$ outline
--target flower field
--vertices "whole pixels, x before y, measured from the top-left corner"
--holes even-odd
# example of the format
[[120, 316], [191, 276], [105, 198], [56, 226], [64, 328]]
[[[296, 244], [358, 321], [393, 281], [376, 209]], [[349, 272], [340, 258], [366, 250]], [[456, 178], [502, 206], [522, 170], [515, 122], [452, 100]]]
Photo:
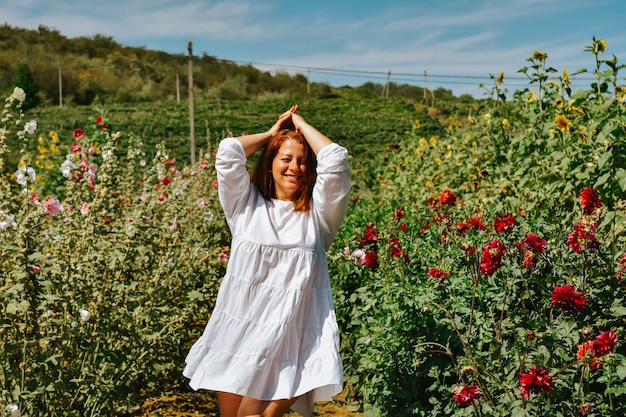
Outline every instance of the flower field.
[[[482, 100], [441, 110], [418, 102], [401, 108], [407, 126], [400, 135], [385, 130], [386, 141], [351, 142], [351, 135], [365, 137], [358, 128], [383, 130], [393, 119], [369, 109], [372, 126], [350, 126], [348, 109], [321, 130], [350, 149], [353, 180], [352, 199], [346, 220], [329, 254], [347, 381], [346, 395], [368, 416], [622, 416], [626, 414], [626, 230], [626, 92], [616, 56], [606, 59], [606, 41], [594, 39], [587, 48], [594, 67], [574, 72], [550, 68], [547, 53], [535, 51], [520, 72], [529, 77], [528, 89], [508, 92], [505, 73], [494, 77]], [[25, 93], [17, 87], [6, 101], [0, 125], [0, 297], [3, 315], [0, 330], [0, 411], [12, 416], [67, 416], [132, 415], [144, 399], [184, 386], [181, 374], [184, 357], [208, 318], [228, 257], [229, 236], [217, 198], [213, 152], [221, 131], [209, 132], [195, 167], [188, 164], [181, 150], [115, 130], [116, 121], [103, 109], [74, 127], [41, 132], [40, 123], [20, 111]], [[263, 118], [231, 121], [227, 127], [237, 133], [269, 127]], [[267, 102], [267, 114], [278, 114], [284, 103]], [[586, 75], [591, 83], [573, 90], [572, 80]]]

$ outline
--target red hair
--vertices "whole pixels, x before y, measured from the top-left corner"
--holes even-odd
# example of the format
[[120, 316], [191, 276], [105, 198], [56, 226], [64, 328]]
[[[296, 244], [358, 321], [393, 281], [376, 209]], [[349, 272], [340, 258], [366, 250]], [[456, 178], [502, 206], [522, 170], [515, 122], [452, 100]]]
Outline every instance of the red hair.
[[292, 140], [303, 145], [304, 148], [306, 169], [304, 175], [304, 181], [302, 187], [295, 194], [293, 200], [295, 211], [306, 211], [310, 210], [313, 190], [316, 178], [316, 157], [305, 138], [302, 134], [294, 130], [281, 130], [271, 137], [260, 155], [252, 174], [251, 181], [266, 199], [276, 198], [276, 192], [273, 177], [271, 171], [273, 161], [283, 143], [288, 140]]

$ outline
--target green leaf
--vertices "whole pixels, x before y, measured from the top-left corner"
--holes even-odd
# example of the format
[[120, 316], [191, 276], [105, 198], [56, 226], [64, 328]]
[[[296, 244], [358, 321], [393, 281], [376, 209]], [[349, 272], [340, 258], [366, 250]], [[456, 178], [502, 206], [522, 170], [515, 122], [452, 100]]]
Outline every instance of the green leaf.
[[622, 191], [626, 191], [626, 169], [622, 168], [619, 168], [616, 173], [616, 179], [619, 186]]

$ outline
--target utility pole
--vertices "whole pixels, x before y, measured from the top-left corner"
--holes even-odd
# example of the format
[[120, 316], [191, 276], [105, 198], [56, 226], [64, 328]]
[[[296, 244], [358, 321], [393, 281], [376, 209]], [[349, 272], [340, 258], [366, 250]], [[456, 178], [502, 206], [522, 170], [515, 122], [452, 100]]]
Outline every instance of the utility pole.
[[189, 113], [190, 135], [191, 166], [195, 166], [196, 161], [195, 154], [195, 134], [194, 111], [194, 106], [193, 83], [193, 61], [192, 42], [190, 41], [188, 42], [189, 64], [188, 70], [189, 102]]
[[180, 81], [178, 71], [176, 74], [176, 95], [177, 103], [180, 103]]
[[58, 67], [58, 81], [59, 101], [59, 107], [63, 107], [63, 100], [62, 81], [62, 69], [61, 62], [59, 62]]
[[389, 70], [388, 73], [386, 83], [383, 90], [382, 97], [387, 98], [389, 97], [389, 87], [391, 70]]

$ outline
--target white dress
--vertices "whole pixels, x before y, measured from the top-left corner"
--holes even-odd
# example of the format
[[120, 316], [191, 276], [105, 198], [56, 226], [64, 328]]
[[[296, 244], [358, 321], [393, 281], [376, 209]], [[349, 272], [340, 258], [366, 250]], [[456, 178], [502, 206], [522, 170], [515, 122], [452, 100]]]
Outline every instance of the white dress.
[[246, 159], [243, 145], [235, 138], [226, 138], [220, 144], [216, 160], [220, 199], [232, 237], [230, 260], [219, 290], [214, 310], [201, 337], [190, 349], [183, 374], [188, 377], [192, 388], [228, 392], [263, 400], [299, 398], [292, 409], [306, 417], [311, 415], [316, 401], [328, 401], [343, 390], [343, 369], [339, 351], [339, 338], [330, 285], [326, 253], [346, 214], [350, 184], [350, 175], [346, 149], [334, 143], [324, 146], [317, 154], [317, 178], [313, 193], [313, 203], [310, 212], [294, 212], [292, 203], [274, 199], [266, 200], [251, 182], [246, 167]]

